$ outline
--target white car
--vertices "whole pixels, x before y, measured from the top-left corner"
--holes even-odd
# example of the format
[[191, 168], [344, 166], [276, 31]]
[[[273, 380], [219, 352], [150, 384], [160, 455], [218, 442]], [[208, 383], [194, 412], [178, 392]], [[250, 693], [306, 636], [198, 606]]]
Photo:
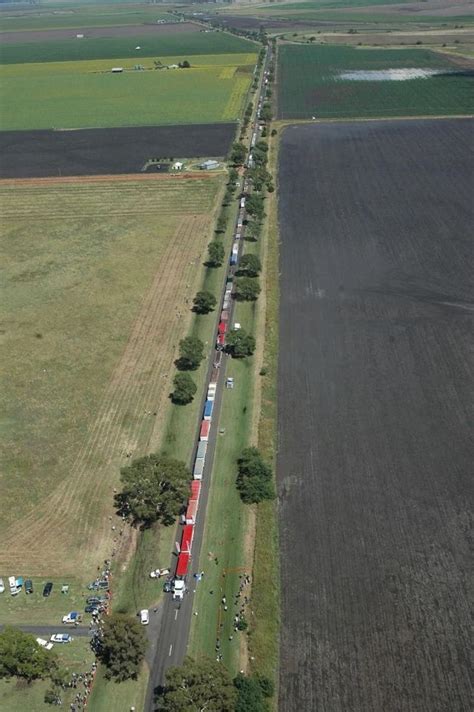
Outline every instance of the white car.
[[146, 609], [142, 609], [140, 612], [140, 620], [142, 625], [148, 625], [149, 623], [149, 611]]
[[5, 587], [4, 582], [2, 578], [0, 578], [0, 593], [3, 593], [5, 591]]
[[53, 634], [50, 638], [50, 642], [55, 643], [68, 643], [72, 642], [73, 638], [68, 634], [63, 633], [59, 633], [57, 634]]
[[36, 637], [36, 642], [42, 647], [43, 647], [48, 650], [51, 650], [54, 646], [55, 645], [51, 642], [49, 642], [46, 640], [38, 637], [37, 639]]

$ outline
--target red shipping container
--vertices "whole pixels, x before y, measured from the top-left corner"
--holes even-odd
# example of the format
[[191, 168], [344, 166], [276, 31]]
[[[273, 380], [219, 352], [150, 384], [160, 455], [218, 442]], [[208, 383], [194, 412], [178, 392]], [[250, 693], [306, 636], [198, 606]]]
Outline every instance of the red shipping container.
[[181, 552], [189, 552], [190, 554], [191, 549], [193, 536], [194, 532], [193, 524], [188, 524], [183, 527], [181, 542]]
[[200, 432], [200, 440], [205, 441], [209, 440], [208, 439], [211, 421], [204, 421], [203, 419]]
[[201, 485], [201, 481], [195, 480], [194, 479], [191, 483], [191, 492], [190, 501], [197, 501], [199, 500]]
[[184, 552], [179, 555], [178, 560], [176, 571], [176, 575], [179, 577], [184, 577], [188, 573], [188, 569], [190, 558], [190, 554], [185, 552]]
[[187, 525], [193, 525], [195, 522], [198, 506], [198, 500], [190, 500], [186, 511], [185, 520]]

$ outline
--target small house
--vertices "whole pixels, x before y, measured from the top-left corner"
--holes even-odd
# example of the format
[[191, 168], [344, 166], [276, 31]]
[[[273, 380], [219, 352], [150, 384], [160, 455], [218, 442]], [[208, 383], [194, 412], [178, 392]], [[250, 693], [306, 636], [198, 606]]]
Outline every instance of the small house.
[[182, 170], [184, 165], [183, 162], [177, 161], [172, 165], [172, 170], [179, 171], [181, 171]]

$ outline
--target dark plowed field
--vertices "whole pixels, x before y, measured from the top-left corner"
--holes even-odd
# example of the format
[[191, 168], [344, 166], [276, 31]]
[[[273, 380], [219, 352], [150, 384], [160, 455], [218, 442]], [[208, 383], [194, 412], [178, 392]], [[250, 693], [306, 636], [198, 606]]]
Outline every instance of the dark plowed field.
[[282, 137], [280, 180], [281, 279], [278, 480], [280, 503], [282, 621], [280, 710], [322, 712], [468, 712], [473, 708], [469, 661], [472, 558], [468, 545], [472, 510], [472, 466], [474, 451], [468, 419], [472, 402], [472, 334], [474, 305], [472, 289], [473, 164], [472, 155], [473, 120], [422, 120], [300, 126], [287, 129]]
[[235, 123], [198, 125], [75, 130], [71, 131], [0, 131], [0, 178], [27, 178], [31, 177], [70, 176], [134, 173], [140, 172], [147, 159], [158, 157], [180, 157], [223, 156], [227, 154], [235, 132]]

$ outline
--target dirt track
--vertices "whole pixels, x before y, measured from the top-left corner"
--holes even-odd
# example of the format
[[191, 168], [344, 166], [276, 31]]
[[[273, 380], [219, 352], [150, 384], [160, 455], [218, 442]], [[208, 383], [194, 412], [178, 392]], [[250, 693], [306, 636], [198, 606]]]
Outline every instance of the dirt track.
[[281, 291], [278, 483], [279, 487], [282, 614], [280, 711], [318, 710], [330, 712], [469, 712], [472, 701], [469, 655], [472, 558], [469, 543], [472, 502], [473, 440], [468, 423], [472, 404], [472, 202], [473, 168], [471, 151], [473, 120], [429, 120], [310, 125], [288, 128], [283, 135], [280, 168]]
[[[79, 183], [101, 183], [120, 182], [129, 180], [135, 182], [146, 181], [169, 180], [171, 175], [162, 173], [143, 173], [141, 174], [127, 174], [66, 177], [27, 178], [21, 179], [10, 178], [0, 179], [0, 185], [24, 186], [64, 184], [70, 183], [75, 185]], [[202, 171], [197, 171], [193, 172], [187, 172], [172, 174], [174, 180], [212, 178], [213, 173]]]

